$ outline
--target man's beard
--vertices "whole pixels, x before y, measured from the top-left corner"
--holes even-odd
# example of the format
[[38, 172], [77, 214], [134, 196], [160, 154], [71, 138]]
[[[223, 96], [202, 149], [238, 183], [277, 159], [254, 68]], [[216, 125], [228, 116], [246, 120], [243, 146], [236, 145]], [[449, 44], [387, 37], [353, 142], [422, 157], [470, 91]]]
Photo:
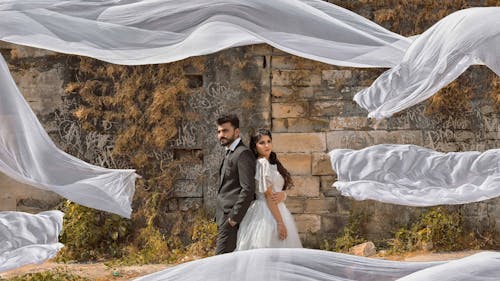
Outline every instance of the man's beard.
[[230, 138], [224, 138], [219, 140], [221, 146], [228, 146], [230, 144], [235, 140], [234, 136]]

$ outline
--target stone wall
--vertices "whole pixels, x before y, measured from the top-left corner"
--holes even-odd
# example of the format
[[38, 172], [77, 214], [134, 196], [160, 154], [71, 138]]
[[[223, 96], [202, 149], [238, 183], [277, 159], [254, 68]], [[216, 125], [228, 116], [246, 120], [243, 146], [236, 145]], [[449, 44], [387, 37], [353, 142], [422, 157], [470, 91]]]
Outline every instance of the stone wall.
[[[204, 207], [210, 211], [214, 209], [217, 176], [222, 150], [216, 142], [214, 121], [221, 112], [233, 112], [241, 115], [243, 139], [248, 143], [248, 133], [253, 129], [263, 127], [272, 128], [275, 151], [292, 174], [295, 186], [289, 193], [287, 205], [294, 215], [304, 244], [309, 247], [318, 247], [324, 239], [331, 239], [337, 236], [355, 212], [365, 214], [367, 219], [361, 233], [367, 238], [377, 240], [388, 239], [394, 230], [409, 223], [425, 210], [370, 201], [354, 201], [340, 195], [332, 185], [336, 178], [327, 156], [328, 151], [337, 148], [349, 148], [358, 149], [380, 143], [415, 144], [445, 152], [473, 150], [481, 151], [500, 147], [500, 112], [493, 107], [490, 99], [492, 72], [484, 67], [473, 67], [458, 79], [459, 87], [473, 89], [466, 107], [458, 107], [450, 114], [430, 113], [428, 100], [383, 121], [366, 119], [367, 113], [351, 101], [354, 94], [371, 83], [384, 70], [378, 69], [358, 69], [332, 66], [292, 56], [266, 45], [232, 48], [204, 58], [205, 69], [202, 73], [194, 72], [187, 74], [195, 85], [184, 102], [186, 115], [194, 112], [202, 117], [196, 122], [178, 121], [178, 133], [170, 145], [167, 158], [157, 160], [189, 158], [195, 154], [198, 160], [183, 164], [179, 169], [180, 174], [174, 185], [173, 197], [162, 210], [175, 217], [176, 213]], [[75, 57], [36, 49], [1, 43], [0, 51], [5, 58], [20, 89], [47, 131], [59, 147], [67, 151], [78, 151], [77, 156], [89, 162], [105, 166], [109, 163], [96, 158], [96, 151], [105, 156], [113, 146], [113, 136], [100, 136], [103, 141], [100, 147], [79, 143], [99, 136], [82, 130], [80, 125], [69, 117], [77, 104], [64, 96], [64, 88], [70, 80]], [[29, 187], [0, 176], [0, 210], [24, 210], [33, 212], [53, 208], [60, 199], [57, 195]], [[468, 230], [481, 232], [496, 229], [496, 240], [500, 242], [500, 198], [482, 202], [448, 207], [452, 211], [460, 212], [465, 216]], [[359, 14], [375, 17], [382, 11], [360, 7]]]

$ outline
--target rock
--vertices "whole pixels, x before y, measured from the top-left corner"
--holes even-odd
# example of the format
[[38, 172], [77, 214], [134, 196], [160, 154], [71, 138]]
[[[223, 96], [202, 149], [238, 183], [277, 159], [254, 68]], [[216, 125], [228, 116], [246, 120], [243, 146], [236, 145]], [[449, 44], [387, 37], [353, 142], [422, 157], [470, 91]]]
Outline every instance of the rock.
[[368, 257], [376, 254], [376, 248], [373, 242], [369, 241], [369, 242], [364, 243], [354, 246], [349, 249], [349, 253], [354, 255]]

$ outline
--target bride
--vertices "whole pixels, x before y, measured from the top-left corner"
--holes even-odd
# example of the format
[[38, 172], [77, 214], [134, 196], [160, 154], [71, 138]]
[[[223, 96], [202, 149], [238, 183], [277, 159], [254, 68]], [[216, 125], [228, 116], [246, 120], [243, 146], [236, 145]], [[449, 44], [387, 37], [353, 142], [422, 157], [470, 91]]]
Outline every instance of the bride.
[[302, 246], [293, 217], [283, 202], [286, 197], [284, 190], [290, 188], [293, 184], [289, 173], [280, 162], [277, 158], [276, 153], [272, 152], [272, 136], [270, 131], [266, 129], [259, 129], [251, 138], [250, 143], [250, 147], [258, 159], [257, 163], [255, 179], [256, 179], [256, 199], [252, 203], [240, 224], [237, 237], [237, 243], [236, 250], [243, 250], [259, 248], [301, 248]]

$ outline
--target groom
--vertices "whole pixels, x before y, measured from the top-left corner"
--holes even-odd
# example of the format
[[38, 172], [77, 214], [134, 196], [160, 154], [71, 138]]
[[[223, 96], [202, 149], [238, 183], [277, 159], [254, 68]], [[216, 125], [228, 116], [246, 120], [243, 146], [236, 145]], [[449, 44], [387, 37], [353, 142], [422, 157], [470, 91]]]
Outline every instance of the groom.
[[255, 189], [255, 178], [256, 160], [252, 151], [243, 144], [240, 137], [239, 120], [236, 115], [231, 114], [229, 115], [224, 115], [217, 119], [217, 136], [220, 144], [225, 147], [225, 156], [220, 168], [220, 179], [218, 187], [218, 192], [216, 204], [216, 222], [218, 227], [216, 253], [217, 255], [232, 252], [236, 247], [238, 227], [254, 197]]

